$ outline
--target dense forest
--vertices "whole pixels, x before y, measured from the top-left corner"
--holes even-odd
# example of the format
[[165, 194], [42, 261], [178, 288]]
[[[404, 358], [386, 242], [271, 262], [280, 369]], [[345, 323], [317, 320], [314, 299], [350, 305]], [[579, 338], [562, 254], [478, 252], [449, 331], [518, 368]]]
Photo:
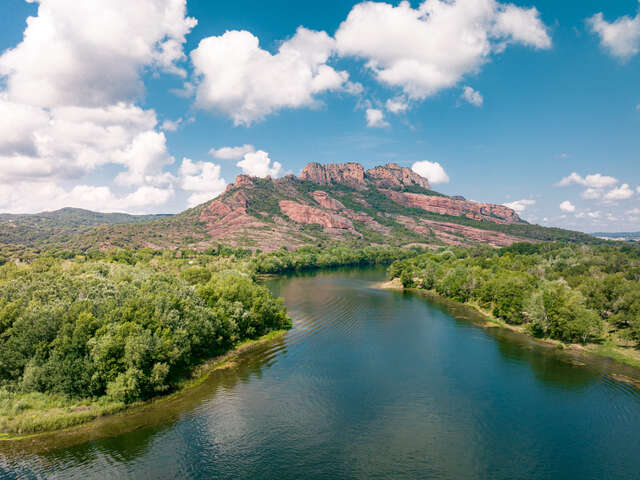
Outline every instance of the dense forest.
[[244, 340], [258, 338], [270, 332], [289, 328], [291, 323], [281, 299], [274, 298], [269, 291], [258, 283], [246, 264], [234, 256], [184, 255], [180, 252], [128, 251], [123, 250], [69, 259], [42, 257], [29, 264], [7, 263], [0, 268], [0, 429], [26, 432], [48, 427], [44, 425], [26, 425], [15, 420], [32, 410], [62, 403], [69, 406], [73, 399], [88, 399], [103, 404], [128, 404], [172, 391], [203, 361], [226, 352]]
[[405, 288], [426, 289], [456, 301], [469, 303], [509, 324], [522, 326], [533, 335], [554, 339], [569, 343], [613, 343], [619, 345], [637, 345], [640, 340], [640, 248], [635, 245], [588, 245], [557, 243], [523, 243], [496, 250], [484, 247], [442, 249], [392, 263], [388, 271], [390, 278], [399, 278]]

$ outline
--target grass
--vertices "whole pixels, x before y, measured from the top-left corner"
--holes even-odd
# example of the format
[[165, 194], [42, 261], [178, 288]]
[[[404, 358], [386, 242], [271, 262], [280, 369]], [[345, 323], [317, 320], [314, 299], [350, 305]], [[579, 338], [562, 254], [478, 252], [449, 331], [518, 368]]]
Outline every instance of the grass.
[[284, 334], [287, 330], [276, 330], [256, 339], [249, 339], [238, 343], [234, 349], [219, 357], [214, 358], [196, 367], [189, 378], [176, 385], [172, 393], [145, 401], [128, 404], [112, 401], [104, 397], [97, 399], [73, 399], [63, 395], [35, 392], [19, 394], [0, 389], [0, 440], [16, 440], [33, 435], [72, 428], [115, 413], [132, 411], [154, 402], [159, 402], [183, 393], [192, 388], [201, 384], [216, 370], [233, 366], [236, 359], [260, 344], [274, 339]]

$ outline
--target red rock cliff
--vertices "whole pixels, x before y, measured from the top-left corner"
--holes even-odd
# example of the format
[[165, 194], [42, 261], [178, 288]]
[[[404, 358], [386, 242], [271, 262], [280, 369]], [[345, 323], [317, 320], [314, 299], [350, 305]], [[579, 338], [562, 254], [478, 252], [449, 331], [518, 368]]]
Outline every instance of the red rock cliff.
[[279, 202], [280, 210], [292, 220], [299, 223], [312, 224], [318, 224], [330, 229], [349, 230], [353, 230], [353, 225], [350, 220], [339, 215], [293, 201], [283, 200]]
[[437, 196], [431, 196], [420, 194], [406, 193], [390, 190], [381, 190], [387, 197], [400, 204], [407, 207], [420, 209], [436, 213], [454, 216], [465, 216], [477, 220], [506, 224], [523, 223], [515, 211], [507, 207], [500, 205], [453, 199], [453, 198]]
[[408, 168], [399, 166], [393, 162], [383, 166], [379, 166], [366, 171], [366, 177], [373, 182], [376, 186], [384, 188], [398, 188], [415, 185], [422, 187], [426, 189], [430, 189], [430, 185], [427, 179], [419, 175]]
[[323, 185], [338, 184], [342, 184], [357, 188], [362, 188], [366, 186], [364, 178], [364, 169], [361, 164], [355, 163], [333, 164], [323, 165], [316, 163], [308, 163], [301, 173], [301, 179]]

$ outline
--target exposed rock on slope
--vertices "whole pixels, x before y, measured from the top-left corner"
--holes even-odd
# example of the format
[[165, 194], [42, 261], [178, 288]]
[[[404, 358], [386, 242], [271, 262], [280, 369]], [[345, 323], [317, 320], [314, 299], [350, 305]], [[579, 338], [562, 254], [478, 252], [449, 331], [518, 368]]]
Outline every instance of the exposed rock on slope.
[[323, 226], [328, 229], [347, 230], [356, 233], [350, 220], [334, 213], [330, 213], [323, 210], [293, 201], [284, 200], [279, 202], [280, 208], [283, 213], [295, 222], [307, 224], [317, 224]]
[[322, 185], [341, 184], [357, 188], [362, 188], [367, 187], [364, 178], [364, 168], [359, 163], [332, 164], [324, 165], [317, 163], [308, 163], [301, 173], [301, 179]]
[[366, 171], [366, 175], [378, 188], [398, 188], [407, 187], [415, 185], [426, 189], [430, 189], [430, 185], [427, 179], [419, 175], [408, 168], [399, 166], [393, 162], [384, 166], [379, 166]]
[[345, 209], [345, 206], [340, 202], [336, 200], [329, 196], [326, 192], [322, 191], [314, 191], [311, 195], [318, 204], [323, 208], [332, 210], [336, 210]]
[[430, 196], [422, 194], [406, 193], [390, 190], [383, 189], [382, 192], [388, 197], [394, 201], [406, 207], [415, 208], [444, 215], [459, 216], [465, 216], [477, 220], [508, 224], [523, 223], [515, 211], [505, 206], [492, 204], [469, 201], [440, 196]]

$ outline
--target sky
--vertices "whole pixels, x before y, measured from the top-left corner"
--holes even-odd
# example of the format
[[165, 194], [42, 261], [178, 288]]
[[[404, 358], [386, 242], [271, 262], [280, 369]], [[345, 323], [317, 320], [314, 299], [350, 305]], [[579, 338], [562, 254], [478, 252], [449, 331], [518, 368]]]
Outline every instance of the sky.
[[128, 0], [6, 0], [0, 4], [0, 212], [30, 213], [70, 206], [94, 210], [139, 213], [175, 213], [215, 197], [241, 173], [264, 177], [299, 173], [308, 162], [333, 163], [358, 162], [369, 168], [393, 161], [429, 178], [435, 190], [473, 200], [509, 205], [529, 222], [590, 232], [640, 231], [640, 3], [636, 0], [518, 0], [512, 3], [489, 0], [427, 0], [423, 2], [282, 1]]

